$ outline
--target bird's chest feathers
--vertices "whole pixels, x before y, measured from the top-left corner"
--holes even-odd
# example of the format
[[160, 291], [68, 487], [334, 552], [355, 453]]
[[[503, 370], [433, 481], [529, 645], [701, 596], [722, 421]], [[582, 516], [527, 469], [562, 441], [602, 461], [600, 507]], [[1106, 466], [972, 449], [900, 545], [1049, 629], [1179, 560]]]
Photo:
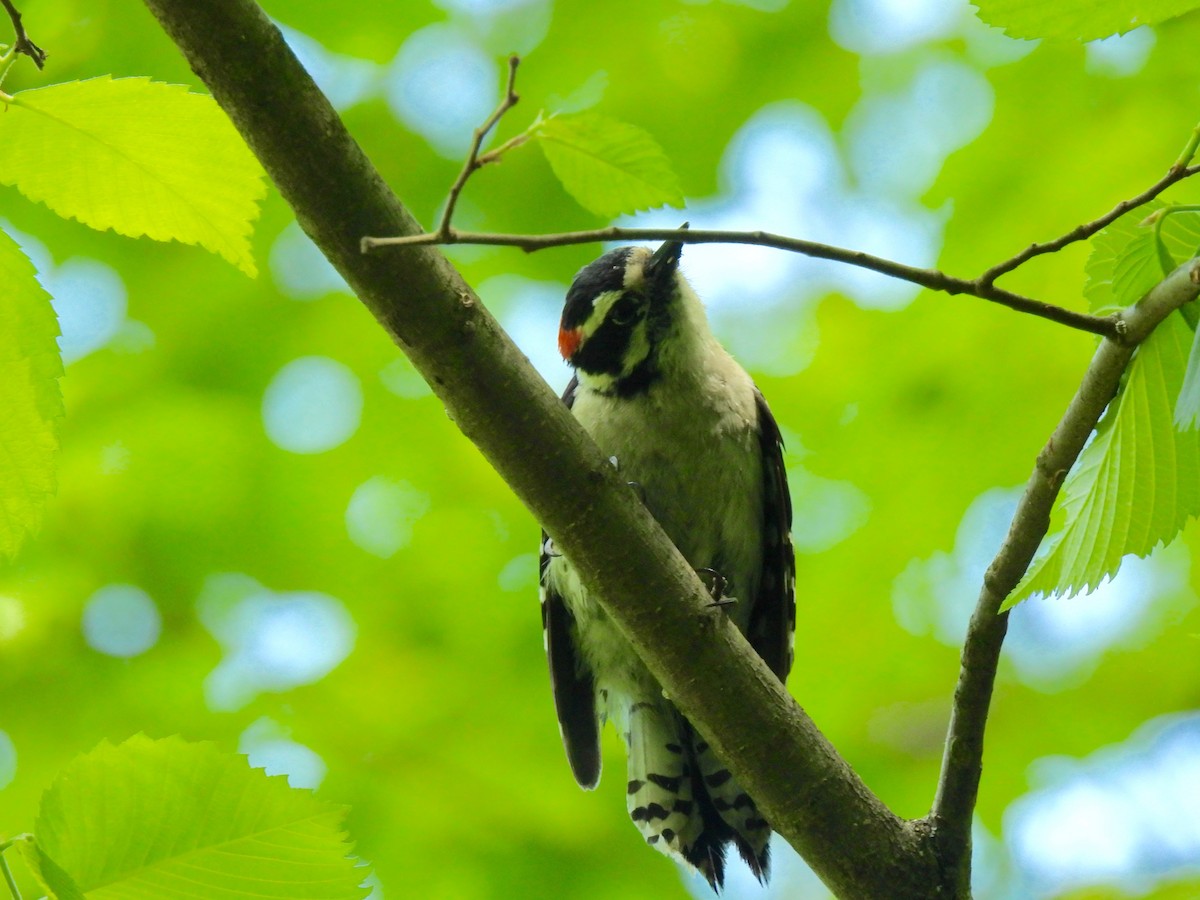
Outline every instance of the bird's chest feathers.
[[712, 373], [697, 381], [664, 380], [645, 393], [631, 398], [614, 398], [584, 390], [577, 397], [573, 412], [605, 454], [616, 459], [622, 478], [637, 485], [647, 507], [693, 566], [740, 573], [754, 568], [760, 537], [762, 475], [753, 385], [740, 368], [726, 373]]

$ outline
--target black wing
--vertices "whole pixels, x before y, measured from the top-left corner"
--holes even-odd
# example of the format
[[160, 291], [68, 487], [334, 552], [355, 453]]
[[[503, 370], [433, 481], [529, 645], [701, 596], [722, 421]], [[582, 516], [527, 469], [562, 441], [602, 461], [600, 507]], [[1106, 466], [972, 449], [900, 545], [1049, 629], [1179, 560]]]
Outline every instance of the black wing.
[[[560, 595], [546, 584], [546, 574], [554, 552], [547, 535], [543, 530], [540, 551], [540, 595], [545, 647], [548, 657], [552, 689], [562, 737], [571, 769], [578, 783], [585, 789], [593, 789], [599, 781], [601, 766], [600, 742], [594, 679], [575, 643], [573, 616]], [[570, 408], [574, 401], [577, 379], [572, 378], [563, 395], [563, 401]]]
[[783, 441], [777, 424], [761, 394], [756, 390], [756, 403], [764, 479], [763, 508], [763, 561], [759, 587], [747, 633], [750, 643], [781, 681], [785, 681], [792, 665], [792, 643], [795, 626], [795, 605], [794, 586], [795, 564], [791, 538], [792, 510], [783, 457]]

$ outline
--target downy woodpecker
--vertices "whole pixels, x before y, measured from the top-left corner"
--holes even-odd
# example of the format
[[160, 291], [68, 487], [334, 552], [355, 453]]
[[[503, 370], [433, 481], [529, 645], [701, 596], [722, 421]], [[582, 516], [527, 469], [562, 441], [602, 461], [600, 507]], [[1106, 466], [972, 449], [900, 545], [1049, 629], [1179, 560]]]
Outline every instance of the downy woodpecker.
[[[630, 483], [691, 565], [722, 583], [726, 610], [776, 675], [784, 681], [791, 666], [795, 610], [791, 515], [780, 433], [766, 403], [749, 376], [711, 335], [702, 304], [679, 270], [682, 243], [670, 240], [654, 252], [642, 247], [613, 249], [580, 271], [568, 291], [558, 338], [561, 354], [576, 371], [562, 398], [582, 425]], [[578, 784], [590, 790], [598, 783], [601, 766], [599, 734], [602, 723], [611, 718], [628, 746], [627, 810], [646, 841], [668, 856], [697, 868], [717, 891], [723, 883], [726, 846], [732, 842], [760, 881], [767, 879], [769, 826], [706, 742], [680, 714], [608, 616], [582, 586], [571, 565], [543, 534], [540, 561], [541, 608], [555, 704], [568, 759]]]

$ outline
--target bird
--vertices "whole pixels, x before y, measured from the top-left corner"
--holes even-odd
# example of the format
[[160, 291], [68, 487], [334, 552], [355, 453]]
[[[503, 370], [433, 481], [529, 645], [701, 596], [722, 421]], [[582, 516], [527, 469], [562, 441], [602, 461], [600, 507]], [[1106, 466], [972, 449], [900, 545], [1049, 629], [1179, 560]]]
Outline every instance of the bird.
[[[712, 334], [702, 302], [679, 269], [684, 244], [675, 238], [656, 248], [624, 247], [608, 251], [578, 272], [567, 293], [558, 335], [558, 350], [575, 373], [561, 398], [690, 563], [714, 590], [715, 602], [729, 615], [777, 677], [785, 682], [792, 664], [795, 617], [792, 517], [780, 429], [752, 379]], [[540, 552], [540, 602], [553, 698], [569, 765], [578, 784], [587, 791], [597, 787], [601, 771], [600, 732], [610, 720], [624, 737], [628, 754], [627, 810], [645, 841], [674, 860], [699, 871], [717, 893], [723, 885], [727, 847], [732, 844], [761, 883], [768, 881], [770, 826], [707, 742], [672, 703], [611, 618], [582, 585], [569, 560], [543, 531]]]

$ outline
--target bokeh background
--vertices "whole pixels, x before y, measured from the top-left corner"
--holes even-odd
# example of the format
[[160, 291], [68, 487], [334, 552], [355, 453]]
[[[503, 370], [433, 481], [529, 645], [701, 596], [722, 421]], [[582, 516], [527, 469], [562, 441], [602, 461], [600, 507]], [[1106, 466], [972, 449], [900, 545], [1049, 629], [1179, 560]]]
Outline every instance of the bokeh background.
[[[577, 790], [561, 752], [547, 685], [536, 596], [536, 524], [450, 421], [408, 364], [308, 242], [273, 191], [256, 232], [257, 281], [196, 249], [94, 233], [2, 189], [0, 222], [34, 258], [62, 321], [66, 406], [59, 490], [39, 536], [0, 572], [0, 831], [31, 829], [40, 792], [73, 755], [137, 732], [212, 740], [345, 805], [358, 853], [374, 866], [374, 898], [602, 898], [710, 896], [707, 888], [646, 847], [624, 813], [621, 747], [606, 735], [607, 774], [595, 796]], [[278, 0], [266, 6], [402, 199], [432, 225], [474, 128], [496, 103], [507, 53], [522, 53], [521, 103], [499, 130], [503, 139], [541, 110], [594, 108], [652, 131], [679, 169], [689, 207], [626, 218], [622, 223], [761, 228], [837, 243], [969, 276], [1136, 193], [1163, 173], [1200, 117], [1200, 16], [1090, 44], [1017, 42], [981, 25], [958, 0], [701, 1], [447, 0], [345, 5], [328, 0]], [[797, 522], [799, 622], [792, 691], [874, 790], [903, 816], [922, 816], [932, 797], [962, 635], [979, 583], [1037, 454], [1093, 352], [1094, 338], [968, 298], [933, 295], [860, 271], [763, 250], [706, 246], [687, 249], [683, 268], [706, 300], [720, 336], [756, 376], [785, 431]], [[1015, 611], [994, 705], [976, 827], [979, 898], [1200, 897], [1200, 646], [1192, 531], [1088, 597], [1030, 601]], [[30, 34], [52, 54], [44, 74], [19, 63], [5, 91], [108, 73], [200, 85], [141, 5], [113, 0], [29, 0], [21, 5]], [[554, 387], [568, 379], [554, 340], [563, 291], [597, 246], [540, 252], [458, 247], [447, 252]], [[604, 225], [564, 196], [535, 148], [525, 147], [471, 180], [456, 220], [462, 227], [542, 232]], [[1008, 287], [1081, 309], [1083, 246], [1023, 268]], [[730, 875], [729, 898], [826, 897], [803, 863], [780, 841], [772, 887], [761, 891], [740, 864]], [[1184, 185], [1168, 198], [1195, 202], [1200, 190]]]

